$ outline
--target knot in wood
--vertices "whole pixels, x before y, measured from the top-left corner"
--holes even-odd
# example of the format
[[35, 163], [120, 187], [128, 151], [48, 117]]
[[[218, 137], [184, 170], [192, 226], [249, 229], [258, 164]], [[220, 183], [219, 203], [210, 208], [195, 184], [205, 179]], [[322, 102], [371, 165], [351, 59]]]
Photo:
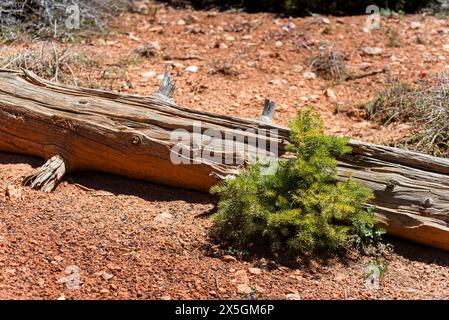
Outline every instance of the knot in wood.
[[389, 179], [386, 186], [386, 191], [393, 191], [396, 185], [397, 187], [398, 183], [397, 181], [393, 179]]
[[425, 199], [422, 203], [422, 204], [424, 208], [428, 208], [432, 207], [432, 199], [429, 197]]
[[89, 101], [85, 99], [80, 99], [78, 102], [79, 104], [84, 105], [88, 104]]
[[134, 136], [131, 142], [133, 145], [137, 145], [141, 144], [142, 141], [140, 137], [138, 136]]

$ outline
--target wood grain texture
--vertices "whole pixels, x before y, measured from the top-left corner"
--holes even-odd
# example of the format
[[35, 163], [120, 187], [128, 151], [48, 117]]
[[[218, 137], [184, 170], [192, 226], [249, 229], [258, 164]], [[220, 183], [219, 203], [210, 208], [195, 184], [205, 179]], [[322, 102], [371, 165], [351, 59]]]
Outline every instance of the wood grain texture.
[[[248, 139], [260, 137], [266, 130], [277, 130], [265, 140], [278, 146], [280, 156], [285, 156], [285, 146], [288, 142], [289, 129], [270, 122], [274, 105], [267, 103], [262, 117], [257, 119], [244, 119], [194, 110], [177, 106], [171, 98], [174, 88], [170, 78], [165, 78], [158, 93], [145, 97], [59, 85], [39, 78], [29, 72], [0, 70], [0, 150], [42, 157], [49, 162], [27, 181], [40, 181], [33, 186], [49, 191], [54, 187], [65, 172], [80, 170], [101, 171], [193, 190], [206, 191], [224, 177], [238, 174], [241, 164], [248, 161], [248, 156], [266, 150], [266, 146], [248, 144]], [[341, 180], [351, 177], [374, 191], [378, 219], [390, 234], [443, 249], [449, 250], [449, 160], [399, 149], [369, 144], [357, 141], [349, 141], [354, 151], [339, 160], [338, 172]], [[175, 165], [170, 158], [170, 152], [175, 144], [171, 138], [172, 130], [185, 130], [194, 141], [193, 128], [200, 123], [202, 130], [214, 130], [222, 134], [224, 144], [228, 136], [237, 137], [246, 136], [246, 140], [237, 140], [235, 149], [219, 156], [241, 160], [231, 164], [223, 164], [216, 161], [200, 159], [196, 163]], [[185, 145], [191, 156], [195, 150], [208, 151], [208, 142], [195, 140], [200, 145]], [[42, 178], [49, 179], [50, 183], [42, 183]]]

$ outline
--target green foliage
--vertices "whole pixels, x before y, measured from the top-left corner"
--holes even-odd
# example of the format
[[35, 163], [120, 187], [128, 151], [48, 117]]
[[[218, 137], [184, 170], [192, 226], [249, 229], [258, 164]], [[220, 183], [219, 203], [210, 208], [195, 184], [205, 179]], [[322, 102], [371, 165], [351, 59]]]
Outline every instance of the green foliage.
[[388, 261], [383, 261], [378, 257], [375, 259], [370, 259], [366, 261], [363, 263], [364, 267], [364, 278], [367, 279], [375, 275], [377, 279], [379, 279], [388, 272], [388, 269], [389, 265]]
[[297, 117], [290, 123], [291, 131], [289, 150], [296, 156], [288, 160], [279, 160], [275, 165], [275, 173], [265, 174], [267, 165], [259, 162], [242, 171], [240, 176], [234, 179], [230, 179], [211, 189], [212, 193], [221, 195], [217, 212], [213, 217], [216, 232], [218, 236], [237, 245], [246, 247], [252, 244], [263, 246], [270, 246], [273, 252], [294, 255], [303, 252], [309, 252], [319, 249], [336, 249], [348, 245], [355, 235], [358, 242], [370, 238], [374, 238], [375, 232], [373, 212], [365, 209], [365, 205], [372, 197], [372, 192], [349, 179], [344, 182], [337, 182], [336, 158], [351, 151], [347, 144], [348, 139], [325, 135], [323, 131], [323, 124], [319, 116], [309, 110], [304, 112], [299, 112]]
[[426, 7], [436, 1], [430, 0], [412, 0], [408, 1], [402, 0], [375, 1], [371, 0], [225, 0], [191, 0], [190, 2], [196, 7], [205, 7], [216, 6], [224, 8], [243, 7], [249, 10], [253, 11], [270, 10], [298, 14], [320, 13], [337, 15], [346, 14], [355, 14], [361, 15], [365, 14], [366, 8], [370, 5], [376, 5], [382, 8], [388, 8], [388, 12], [399, 11], [413, 12]]
[[374, 211], [376, 207], [372, 206], [368, 208], [366, 213], [362, 214], [356, 219], [352, 221], [352, 234], [353, 244], [358, 248], [364, 250], [366, 249], [366, 245], [370, 245], [380, 240], [381, 238], [386, 232], [383, 228], [375, 228]]

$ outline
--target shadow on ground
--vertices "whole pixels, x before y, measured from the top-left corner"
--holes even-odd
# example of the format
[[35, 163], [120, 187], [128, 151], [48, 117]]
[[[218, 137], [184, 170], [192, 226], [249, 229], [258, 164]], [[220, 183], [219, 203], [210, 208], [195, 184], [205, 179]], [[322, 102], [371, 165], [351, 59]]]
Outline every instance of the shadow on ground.
[[[130, 179], [114, 175], [95, 172], [75, 172], [67, 175], [66, 180], [69, 184], [77, 184], [85, 188], [97, 191], [106, 191], [116, 195], [136, 196], [147, 201], [174, 201], [181, 200], [189, 203], [200, 204], [216, 204], [216, 198], [208, 194], [177, 188], [168, 187], [154, 183]], [[424, 246], [397, 238], [390, 237], [386, 237], [384, 241], [392, 246], [392, 253], [403, 257], [408, 260], [443, 266], [449, 266], [449, 254], [444, 251]], [[25, 164], [29, 165], [33, 168], [37, 168], [43, 164], [44, 160], [40, 158], [6, 153], [0, 152], [0, 165], [15, 164]], [[336, 259], [344, 263], [354, 259], [344, 255], [330, 254], [323, 252], [313, 257], [313, 260], [318, 261], [322, 265], [326, 265], [331, 261]], [[252, 260], [262, 257], [276, 258], [268, 256], [266, 249], [261, 252], [255, 252], [247, 259]], [[198, 218], [206, 218], [215, 212], [215, 207], [196, 217]], [[304, 257], [299, 264], [304, 266], [310, 264], [310, 257]], [[209, 256], [214, 256], [209, 245], [202, 249]], [[283, 264], [298, 266], [298, 260], [293, 261], [283, 261]]]
[[0, 152], [0, 164], [27, 164], [34, 168], [36, 168], [44, 164], [44, 163], [43, 159], [36, 157], [21, 155], [2, 152]]
[[[139, 197], [147, 201], [169, 201], [182, 200], [190, 203], [207, 204], [212, 203], [213, 197], [206, 193], [202, 193], [179, 188], [168, 187], [154, 183], [131, 179], [115, 175], [97, 172], [75, 172], [67, 174], [63, 181], [73, 184], [77, 184], [87, 189], [91, 189], [97, 191], [106, 191], [116, 195], [123, 195]], [[15, 164], [25, 164], [29, 165], [33, 168], [38, 168], [44, 164], [44, 160], [40, 158], [0, 152], [0, 165]]]

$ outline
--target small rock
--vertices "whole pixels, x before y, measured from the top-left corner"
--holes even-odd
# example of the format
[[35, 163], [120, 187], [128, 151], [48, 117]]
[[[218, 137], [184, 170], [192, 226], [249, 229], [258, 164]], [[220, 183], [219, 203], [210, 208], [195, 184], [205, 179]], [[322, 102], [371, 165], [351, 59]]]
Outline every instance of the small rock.
[[343, 274], [338, 274], [340, 275], [336, 275], [334, 279], [335, 282], [339, 282], [344, 280], [345, 278]]
[[255, 275], [260, 275], [262, 272], [263, 271], [259, 268], [248, 268], [249, 273]]
[[68, 279], [66, 277], [62, 277], [58, 279], [57, 282], [57, 283], [62, 284], [64, 284], [68, 282]]
[[63, 295], [61, 295], [61, 296], [56, 299], [58, 300], [66, 300], [65, 296]]
[[197, 291], [201, 291], [202, 289], [202, 281], [198, 279], [198, 280], [195, 281], [195, 287]]
[[306, 79], [316, 79], [317, 76], [316, 75], [314, 72], [304, 72], [303, 77]]
[[163, 296], [162, 295], [161, 300], [169, 301], [167, 300], [172, 300], [172, 298], [170, 296], [166, 295], [167, 296]]
[[239, 270], [235, 272], [235, 277], [234, 282], [236, 283], [245, 284], [249, 284], [249, 279], [247, 274], [245, 270]]
[[102, 272], [101, 277], [105, 280], [109, 280], [113, 278], [115, 276], [111, 274], [106, 272]]
[[55, 256], [54, 259], [54, 261], [58, 262], [58, 263], [63, 261], [65, 259], [63, 257], [59, 256]]
[[283, 28], [283, 31], [288, 32], [292, 31], [292, 30], [296, 29], [296, 27], [295, 23], [291, 22], [290, 22], [286, 24], [285, 24]]
[[199, 68], [198, 66], [193, 65], [188, 67], [187, 66], [186, 71], [188, 71], [194, 73], [198, 72]]
[[223, 261], [226, 262], [237, 262], [237, 259], [234, 257], [230, 255], [224, 255], [222, 258]]
[[20, 200], [22, 197], [22, 193], [21, 188], [17, 187], [13, 185], [8, 185], [5, 193], [6, 197], [11, 200]]
[[269, 81], [269, 84], [274, 85], [278, 85], [282, 84], [282, 80], [278, 79], [273, 79]]
[[156, 26], [154, 27], [153, 27], [149, 29], [148, 30], [148, 31], [153, 32], [160, 33], [161, 35], [164, 31], [164, 27], [162, 26]]
[[201, 20], [195, 15], [191, 14], [190, 14], [186, 16], [184, 21], [188, 24], [197, 23]]
[[217, 46], [221, 49], [227, 49], [230, 47], [228, 45], [224, 43], [221, 43]]
[[299, 64], [296, 64], [292, 66], [292, 71], [296, 73], [298, 73], [302, 72], [304, 68], [303, 66]]
[[167, 225], [171, 223], [173, 219], [173, 215], [167, 212], [164, 212], [158, 215], [154, 218], [154, 222], [160, 225], [164, 225], [163, 226]]
[[150, 71], [142, 73], [142, 77], [147, 79], [156, 77], [157, 73], [154, 71]]
[[330, 25], [331, 23], [329, 19], [324, 17], [321, 19], [321, 23], [326, 25]]
[[213, 296], [217, 296], [217, 292], [213, 290], [212, 290], [208, 293]]
[[289, 293], [291, 294], [287, 294], [286, 297], [287, 300], [301, 300], [301, 298], [299, 294], [293, 293]]
[[235, 41], [235, 37], [234, 37], [230, 35], [226, 35], [224, 38], [225, 40], [230, 41]]
[[333, 102], [337, 101], [337, 99], [336, 95], [332, 89], [327, 89], [325, 92], [326, 97], [327, 97]]
[[184, 69], [185, 67], [182, 63], [176, 62], [172, 64], [172, 66], [179, 69]]
[[110, 291], [108, 289], [104, 288], [100, 290], [100, 293], [105, 294], [109, 293]]
[[280, 41], [276, 41], [275, 45], [277, 48], [281, 48], [283, 45], [284, 44]]
[[181, 19], [177, 21], [177, 25], [183, 26], [181, 25], [186, 25], [186, 21], [182, 19]]
[[447, 51], [449, 51], [449, 44], [445, 44], [444, 46], [443, 44], [443, 49]]
[[108, 263], [107, 266], [108, 269], [112, 271], [120, 272], [122, 269], [123, 268], [119, 265], [116, 265], [112, 263]]
[[422, 24], [418, 22], [413, 22], [410, 24], [410, 28], [414, 30], [419, 29], [423, 28], [422, 27]]
[[367, 55], [374, 56], [379, 55], [383, 53], [383, 49], [382, 48], [374, 47], [364, 47], [363, 49], [362, 47], [362, 52]]
[[240, 284], [238, 285], [237, 286], [237, 292], [240, 294], [251, 294], [252, 290], [247, 284]]
[[141, 46], [134, 50], [137, 54], [143, 57], [150, 58], [157, 56], [159, 51], [161, 50], [161, 48], [158, 42], [154, 41], [155, 42], [149, 42], [146, 44], [142, 46]]
[[257, 65], [255, 61], [248, 61], [247, 64], [248, 67], [255, 67]]

